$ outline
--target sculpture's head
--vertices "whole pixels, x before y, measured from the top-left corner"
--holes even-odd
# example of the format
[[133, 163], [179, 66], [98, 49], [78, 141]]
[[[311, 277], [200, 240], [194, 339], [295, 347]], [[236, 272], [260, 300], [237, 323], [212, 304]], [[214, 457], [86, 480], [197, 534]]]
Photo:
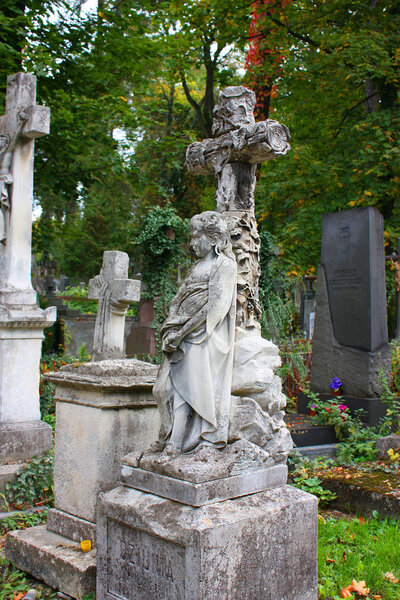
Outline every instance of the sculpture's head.
[[213, 249], [216, 255], [223, 253], [228, 257], [235, 260], [232, 250], [231, 240], [227, 224], [219, 212], [207, 211], [194, 216], [190, 221], [190, 231], [191, 237], [190, 246], [197, 257], [202, 258]]

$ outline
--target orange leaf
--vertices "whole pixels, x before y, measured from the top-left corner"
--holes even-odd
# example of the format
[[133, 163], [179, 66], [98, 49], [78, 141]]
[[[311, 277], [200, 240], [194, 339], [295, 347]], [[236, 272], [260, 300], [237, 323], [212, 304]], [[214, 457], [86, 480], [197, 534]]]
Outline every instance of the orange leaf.
[[394, 574], [390, 572], [386, 572], [385, 574], [384, 572], [384, 578], [389, 581], [390, 581], [394, 584], [400, 583], [399, 582], [400, 580], [393, 575]]
[[14, 593], [13, 598], [13, 600], [23, 600], [21, 599], [25, 596], [25, 592], [17, 592], [19, 593]]
[[343, 598], [353, 598], [353, 596], [351, 592], [348, 588], [352, 587], [350, 586], [345, 587], [347, 588], [342, 588], [342, 589], [340, 593], [340, 597]]

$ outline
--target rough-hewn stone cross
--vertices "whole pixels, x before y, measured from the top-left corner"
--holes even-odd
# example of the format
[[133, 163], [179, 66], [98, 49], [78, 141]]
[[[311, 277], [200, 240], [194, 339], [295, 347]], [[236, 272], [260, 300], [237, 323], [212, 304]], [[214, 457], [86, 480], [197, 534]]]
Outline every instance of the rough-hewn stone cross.
[[18, 73], [7, 78], [6, 106], [6, 114], [0, 117], [0, 270], [0, 304], [17, 305], [36, 304], [36, 295], [31, 284], [31, 239], [32, 217], [34, 139], [49, 133], [50, 119], [50, 108], [35, 105], [36, 95], [36, 77], [28, 73]]
[[213, 132], [214, 138], [191, 144], [187, 149], [186, 164], [189, 171], [195, 174], [215, 174], [217, 180], [216, 209], [221, 213], [225, 213], [230, 230], [238, 267], [237, 326], [247, 331], [260, 331], [259, 319], [260, 311], [258, 298], [259, 258], [259, 239], [254, 212], [254, 193], [256, 181], [256, 165], [280, 155], [284, 155], [290, 148], [289, 141], [290, 137], [288, 129], [277, 121], [269, 120], [255, 123], [253, 112], [256, 101], [254, 92], [242, 86], [231, 86], [220, 92], [219, 103], [214, 109]]
[[96, 320], [93, 349], [92, 361], [120, 358], [124, 357], [124, 337], [125, 317], [128, 306], [132, 302], [140, 300], [140, 290], [141, 284], [140, 280], [128, 279], [129, 256], [125, 253], [118, 251], [105, 251], [103, 257], [103, 263], [100, 273], [89, 281], [89, 298], [99, 300], [99, 307]]

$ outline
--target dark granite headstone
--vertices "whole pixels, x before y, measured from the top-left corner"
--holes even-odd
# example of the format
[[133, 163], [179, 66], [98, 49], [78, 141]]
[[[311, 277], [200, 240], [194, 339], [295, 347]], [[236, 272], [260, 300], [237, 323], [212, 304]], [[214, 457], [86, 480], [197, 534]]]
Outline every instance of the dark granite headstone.
[[324, 215], [322, 226], [321, 265], [318, 273], [316, 310], [311, 377], [311, 387], [314, 392], [329, 393], [329, 385], [333, 377], [338, 377], [343, 381], [343, 394], [360, 397], [380, 396], [380, 371], [390, 373], [390, 346], [388, 342], [386, 305], [385, 264], [383, 232], [383, 218], [375, 208], [368, 207]]

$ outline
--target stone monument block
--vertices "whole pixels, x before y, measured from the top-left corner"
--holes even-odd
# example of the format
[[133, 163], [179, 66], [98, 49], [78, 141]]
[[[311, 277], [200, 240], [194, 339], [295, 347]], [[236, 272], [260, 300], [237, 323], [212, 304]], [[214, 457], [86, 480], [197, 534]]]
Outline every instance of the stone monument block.
[[99, 515], [97, 600], [261, 600], [315, 600], [317, 580], [316, 558], [317, 552], [317, 501], [315, 497], [290, 486], [284, 486], [264, 492], [196, 508], [132, 489], [119, 487], [104, 495]]
[[324, 215], [322, 229], [321, 264], [318, 274], [317, 289], [317, 299], [311, 375], [311, 387], [314, 392], [328, 393], [331, 379], [336, 376], [343, 382], [343, 394], [359, 397], [375, 397], [380, 395], [381, 387], [379, 379], [380, 370], [389, 374], [391, 356], [387, 330], [384, 246], [383, 233], [383, 218], [375, 208], [367, 207]]
[[[133, 448], [140, 453], [156, 439], [160, 423], [155, 401], [152, 395], [152, 389], [158, 370], [158, 366], [131, 359], [122, 359], [91, 363], [67, 365], [57, 372], [48, 374], [46, 378], [55, 384], [56, 418], [54, 484], [55, 508], [49, 510], [47, 525], [10, 533], [6, 547], [7, 556], [15, 565], [72, 597], [79, 599], [95, 591], [96, 555], [96, 524], [99, 493], [112, 489], [119, 481], [119, 463], [124, 454]], [[83, 555], [78, 542], [85, 539], [90, 540], [94, 546], [88, 554]]]

